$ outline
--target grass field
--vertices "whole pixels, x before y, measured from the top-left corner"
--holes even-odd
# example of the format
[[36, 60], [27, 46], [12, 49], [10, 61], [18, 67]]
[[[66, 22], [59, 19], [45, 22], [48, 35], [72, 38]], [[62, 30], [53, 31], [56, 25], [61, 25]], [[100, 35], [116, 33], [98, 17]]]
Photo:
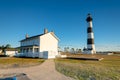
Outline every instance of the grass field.
[[4, 69], [9, 68], [14, 68], [25, 67], [37, 65], [42, 64], [40, 63], [44, 62], [44, 59], [40, 59], [26, 58], [13, 58], [7, 57], [9, 58], [0, 58], [0, 68]]
[[[69, 76], [75, 78], [77, 80], [120, 80], [120, 56], [118, 55], [73, 55], [75, 58], [75, 56], [80, 57], [88, 57], [105, 58], [101, 61], [97, 61], [83, 60], [66, 59], [55, 59], [56, 69], [60, 72], [66, 75], [67, 76]], [[72, 56], [71, 54], [70, 56]]]

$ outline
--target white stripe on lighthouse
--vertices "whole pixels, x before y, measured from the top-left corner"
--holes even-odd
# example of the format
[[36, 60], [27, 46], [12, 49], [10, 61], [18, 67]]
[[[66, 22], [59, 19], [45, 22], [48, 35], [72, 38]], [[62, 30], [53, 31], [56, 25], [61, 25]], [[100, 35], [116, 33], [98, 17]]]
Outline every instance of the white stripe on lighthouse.
[[94, 37], [93, 32], [89, 33], [88, 32], [87, 37], [88, 39], [92, 39], [90, 38], [94, 39]]
[[95, 45], [93, 44], [88, 44], [87, 47], [88, 49], [93, 48], [91, 49], [95, 50]]
[[87, 26], [92, 28], [92, 22], [91, 20], [88, 24], [89, 25]]

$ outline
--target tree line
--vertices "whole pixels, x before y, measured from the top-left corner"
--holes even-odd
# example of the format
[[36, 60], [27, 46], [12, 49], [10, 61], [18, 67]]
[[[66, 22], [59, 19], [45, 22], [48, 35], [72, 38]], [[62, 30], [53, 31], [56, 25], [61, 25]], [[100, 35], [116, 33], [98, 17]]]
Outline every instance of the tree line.
[[81, 49], [77, 48], [74, 48], [64, 47], [64, 52], [75, 53], [73, 54], [77, 53], [81, 53]]

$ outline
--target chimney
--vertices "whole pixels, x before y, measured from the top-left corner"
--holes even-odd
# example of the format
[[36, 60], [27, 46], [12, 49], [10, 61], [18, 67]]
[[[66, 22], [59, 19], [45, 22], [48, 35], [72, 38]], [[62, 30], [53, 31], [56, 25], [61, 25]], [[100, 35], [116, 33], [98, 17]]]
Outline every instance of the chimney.
[[44, 32], [44, 34], [48, 33], [48, 31], [45, 27]]
[[27, 39], [29, 36], [27, 33], [25, 37]]
[[52, 31], [51, 32], [54, 36], [54, 31]]

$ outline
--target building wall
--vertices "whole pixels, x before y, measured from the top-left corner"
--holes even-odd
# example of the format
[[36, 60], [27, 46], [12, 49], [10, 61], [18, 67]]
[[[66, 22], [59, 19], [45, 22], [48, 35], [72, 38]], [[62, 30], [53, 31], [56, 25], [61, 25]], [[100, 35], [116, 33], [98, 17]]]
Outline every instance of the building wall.
[[54, 54], [57, 54], [53, 51], [44, 51], [43, 54], [43, 58], [47, 59], [51, 58], [55, 58], [57, 56]]
[[38, 36], [37, 38], [29, 39], [21, 42], [21, 46], [25, 46], [32, 45], [39, 45], [40, 44], [39, 41], [40, 43], [39, 38]]
[[[50, 33], [46, 33], [48, 34], [45, 34], [41, 36], [40, 37], [40, 52], [46, 52], [44, 51], [52, 52], [51, 55], [53, 53], [52, 57], [54, 55], [58, 55], [58, 40]], [[49, 54], [49, 53], [48, 52], [48, 54]]]

